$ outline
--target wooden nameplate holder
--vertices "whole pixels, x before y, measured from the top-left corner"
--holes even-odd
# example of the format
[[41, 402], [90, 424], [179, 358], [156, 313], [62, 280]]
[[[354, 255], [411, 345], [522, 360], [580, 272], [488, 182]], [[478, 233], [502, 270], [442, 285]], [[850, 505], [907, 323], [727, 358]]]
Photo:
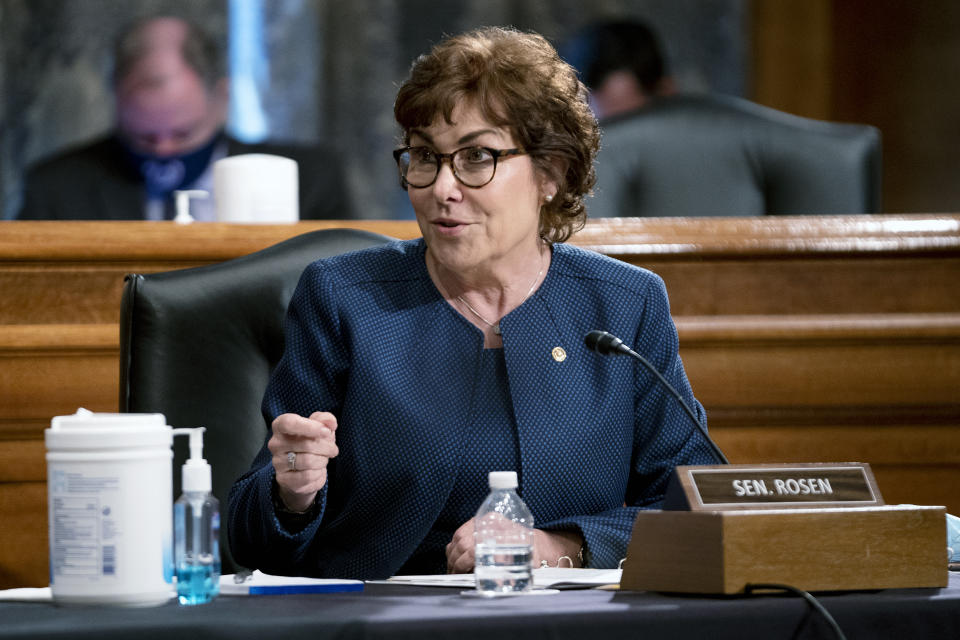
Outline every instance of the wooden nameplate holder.
[[884, 505], [868, 463], [818, 463], [814, 464], [683, 466], [675, 468], [666, 495], [664, 510], [641, 512], [636, 519], [623, 570], [620, 589], [691, 593], [724, 594], [742, 593], [749, 584], [771, 583], [784, 584], [808, 591], [864, 590], [947, 586], [948, 576], [944, 506]]

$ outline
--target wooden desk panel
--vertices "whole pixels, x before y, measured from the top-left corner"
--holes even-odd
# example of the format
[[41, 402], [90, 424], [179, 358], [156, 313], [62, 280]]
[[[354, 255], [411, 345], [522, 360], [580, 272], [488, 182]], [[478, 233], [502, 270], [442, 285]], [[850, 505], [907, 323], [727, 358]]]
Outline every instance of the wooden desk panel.
[[731, 424], [744, 424], [745, 418], [738, 410], [775, 409], [785, 415], [810, 413], [811, 408], [826, 412], [833, 407], [861, 407], [863, 415], [884, 411], [905, 411], [914, 408], [931, 415], [943, 409], [957, 411], [960, 407], [960, 313], [942, 314], [878, 314], [836, 315], [675, 317], [680, 337], [680, 353], [697, 396], [707, 406], [734, 414]]
[[[666, 280], [674, 316], [953, 312], [960, 311], [957, 283], [960, 278], [960, 215], [928, 216], [863, 216], [671, 219], [627, 219], [592, 220], [570, 242], [655, 271]], [[0, 305], [0, 324], [83, 323], [115, 322], [123, 278], [126, 273], [149, 273], [218, 262], [259, 250], [294, 235], [315, 229], [349, 226], [400, 238], [418, 237], [419, 230], [413, 221], [307, 221], [292, 225], [245, 225], [130, 222], [0, 222], [0, 287], [6, 304]]]
[[654, 257], [636, 258], [635, 263], [653, 271], [664, 279], [670, 298], [672, 312], [676, 316], [916, 313], [960, 312], [960, 297], [957, 293], [957, 283], [960, 276], [960, 256], [938, 255], [910, 255], [880, 256], [859, 254], [840, 257], [822, 256], [784, 256], [747, 259], [658, 260]]
[[116, 411], [119, 374], [119, 328], [116, 322], [109, 324], [0, 325], [0, 386], [4, 391], [0, 397], [0, 440], [4, 434], [21, 436], [25, 433], [14, 432], [18, 420], [44, 420], [48, 424], [51, 416], [74, 412], [81, 406], [93, 411]]
[[49, 585], [49, 565], [47, 521], [47, 492], [44, 475], [44, 481], [4, 483], [0, 484], [0, 588], [10, 588], [24, 586], [41, 587]]
[[116, 323], [124, 276], [129, 273], [151, 273], [211, 264], [251, 253], [296, 235], [318, 229], [349, 226], [399, 238], [418, 237], [419, 232], [414, 222], [350, 222], [314, 221], [288, 225], [243, 225], [211, 224], [177, 225], [173, 223], [127, 222], [4, 222], [0, 223], [0, 289], [5, 299], [0, 307], [0, 324]]

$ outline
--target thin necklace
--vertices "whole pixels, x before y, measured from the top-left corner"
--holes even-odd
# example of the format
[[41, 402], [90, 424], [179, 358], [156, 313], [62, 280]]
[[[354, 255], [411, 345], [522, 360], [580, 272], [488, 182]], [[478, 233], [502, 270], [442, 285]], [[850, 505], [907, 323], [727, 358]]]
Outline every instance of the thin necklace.
[[[464, 305], [468, 310], [485, 324], [492, 328], [495, 335], [501, 335], [500, 322], [494, 323], [490, 322], [480, 314], [461, 296], [457, 294], [456, 299]], [[538, 273], [525, 296], [517, 306], [521, 306], [532, 294], [543, 273], [542, 247], [540, 253], [540, 269]]]

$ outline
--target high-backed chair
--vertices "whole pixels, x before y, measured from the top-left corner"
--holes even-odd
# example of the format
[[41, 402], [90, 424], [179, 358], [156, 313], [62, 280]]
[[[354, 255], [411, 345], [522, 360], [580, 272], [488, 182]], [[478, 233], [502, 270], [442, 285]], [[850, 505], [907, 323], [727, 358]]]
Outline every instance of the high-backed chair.
[[794, 116], [738, 98], [714, 95], [687, 95], [662, 98], [640, 111], [601, 123], [602, 141], [596, 164], [597, 180], [594, 197], [586, 200], [589, 217], [694, 216], [742, 216], [772, 214], [834, 214], [877, 213], [880, 209], [881, 175], [881, 142], [879, 130], [869, 125], [833, 123]]
[[[212, 468], [212, 488], [224, 511], [232, 482], [246, 471], [265, 439], [265, 425], [259, 407], [271, 371], [282, 354], [284, 345], [283, 327], [286, 308], [303, 269], [315, 259], [385, 243], [389, 237], [354, 229], [329, 229], [305, 233], [254, 253], [214, 265], [146, 275], [127, 275], [121, 303], [120, 340], [121, 345], [119, 405], [122, 412], [161, 412], [173, 427], [206, 427], [204, 453]], [[174, 493], [180, 494], [180, 466], [187, 456], [186, 442], [174, 443]], [[220, 539], [224, 574], [236, 570], [223, 528]], [[221, 517], [221, 527], [226, 527], [227, 517]]]

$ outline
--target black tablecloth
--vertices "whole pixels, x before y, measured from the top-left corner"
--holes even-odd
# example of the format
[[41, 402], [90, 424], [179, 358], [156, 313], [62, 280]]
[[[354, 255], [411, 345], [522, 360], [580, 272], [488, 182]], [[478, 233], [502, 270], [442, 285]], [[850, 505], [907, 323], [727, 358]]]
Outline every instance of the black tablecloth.
[[[401, 638], [467, 640], [601, 638], [671, 639], [690, 638], [728, 639], [833, 638], [828, 626], [801, 598], [777, 595], [720, 597], [682, 596], [650, 593], [583, 590], [514, 598], [482, 599], [462, 597], [457, 589], [368, 584], [363, 593], [236, 597], [221, 596], [210, 604], [189, 607], [170, 604], [152, 608], [66, 607], [45, 603], [0, 603], [0, 639], [29, 638], [169, 640], [203, 638], [292, 640]], [[951, 574], [948, 588], [816, 594], [850, 639], [960, 638], [960, 574]]]

